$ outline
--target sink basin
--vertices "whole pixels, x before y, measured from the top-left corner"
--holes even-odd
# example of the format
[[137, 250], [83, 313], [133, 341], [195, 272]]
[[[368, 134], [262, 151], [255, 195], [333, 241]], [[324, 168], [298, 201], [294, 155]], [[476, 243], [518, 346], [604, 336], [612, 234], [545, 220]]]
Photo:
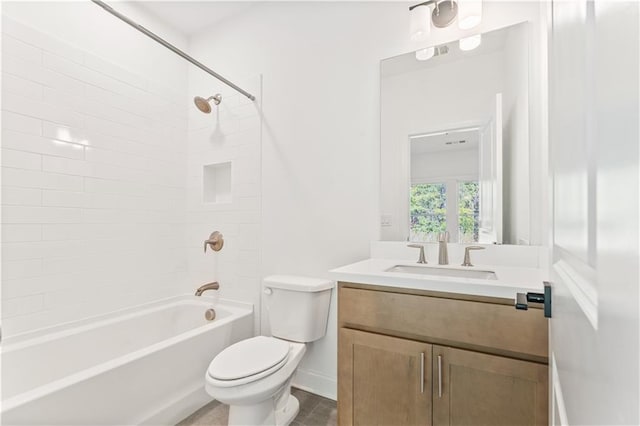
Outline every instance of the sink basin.
[[406, 273], [426, 275], [452, 277], [497, 280], [497, 277], [494, 271], [479, 270], [471, 269], [436, 268], [434, 267], [414, 265], [396, 265], [385, 270], [385, 272], [389, 272]]

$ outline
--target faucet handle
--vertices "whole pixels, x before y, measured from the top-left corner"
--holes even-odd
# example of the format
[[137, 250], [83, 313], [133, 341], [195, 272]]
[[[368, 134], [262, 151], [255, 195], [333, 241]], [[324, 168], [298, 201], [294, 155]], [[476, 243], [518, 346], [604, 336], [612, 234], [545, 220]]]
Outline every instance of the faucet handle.
[[216, 252], [221, 250], [224, 244], [223, 235], [219, 231], [215, 231], [210, 235], [209, 239], [204, 241], [204, 251], [206, 254], [207, 246], [210, 246], [212, 250], [216, 251]]
[[428, 263], [427, 262], [425, 257], [424, 246], [425, 245], [419, 244], [408, 244], [407, 247], [414, 248], [418, 248], [420, 249], [419, 256], [417, 263], [424, 264]]
[[470, 262], [470, 251], [473, 250], [484, 250], [485, 248], [486, 247], [478, 246], [469, 246], [465, 248], [464, 260], [461, 266], [466, 266], [470, 267], [474, 265]]

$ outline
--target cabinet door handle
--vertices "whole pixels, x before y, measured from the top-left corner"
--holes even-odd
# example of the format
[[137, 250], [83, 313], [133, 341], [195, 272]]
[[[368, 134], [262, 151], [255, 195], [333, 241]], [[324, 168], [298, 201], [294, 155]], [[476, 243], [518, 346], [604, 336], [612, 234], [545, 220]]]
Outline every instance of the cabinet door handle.
[[441, 398], [442, 396], [442, 356], [438, 354], [438, 363], [437, 361], [438, 367], [438, 397]]
[[420, 392], [424, 394], [424, 365], [425, 355], [423, 351], [420, 355]]

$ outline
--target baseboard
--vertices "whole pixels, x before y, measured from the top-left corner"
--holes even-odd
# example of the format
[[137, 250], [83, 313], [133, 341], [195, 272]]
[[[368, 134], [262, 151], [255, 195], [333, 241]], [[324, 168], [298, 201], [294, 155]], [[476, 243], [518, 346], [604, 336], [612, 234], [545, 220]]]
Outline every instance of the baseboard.
[[140, 425], [174, 425], [213, 400], [213, 398], [207, 394], [202, 383], [195, 388], [163, 407], [161, 409], [136, 424]]
[[325, 376], [312, 371], [298, 369], [292, 381], [292, 386], [321, 396], [333, 400], [337, 400], [337, 382], [336, 378]]

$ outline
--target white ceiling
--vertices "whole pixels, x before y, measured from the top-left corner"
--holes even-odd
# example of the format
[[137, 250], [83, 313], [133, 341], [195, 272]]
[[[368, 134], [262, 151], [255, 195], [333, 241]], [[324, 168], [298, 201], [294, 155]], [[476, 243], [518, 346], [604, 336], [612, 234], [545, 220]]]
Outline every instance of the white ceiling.
[[470, 129], [464, 129], [441, 132], [434, 134], [416, 135], [410, 137], [411, 145], [411, 155], [447, 151], [472, 150], [477, 150], [479, 146], [479, 128], [472, 128]]
[[223, 21], [234, 17], [244, 12], [255, 4], [255, 2], [245, 1], [137, 1], [136, 4], [151, 14], [188, 36], [198, 33], [208, 28], [212, 28], [219, 24]]

